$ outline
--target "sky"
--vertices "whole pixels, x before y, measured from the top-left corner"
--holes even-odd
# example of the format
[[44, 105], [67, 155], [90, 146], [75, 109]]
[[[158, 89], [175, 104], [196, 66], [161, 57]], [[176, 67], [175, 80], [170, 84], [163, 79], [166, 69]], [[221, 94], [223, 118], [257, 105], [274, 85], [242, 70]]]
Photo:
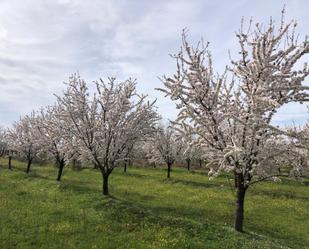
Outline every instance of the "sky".
[[[55, 94], [61, 94], [64, 88], [63, 82], [69, 78], [70, 74], [78, 72], [89, 83], [100, 78], [115, 77], [120, 81], [130, 78], [136, 78], [138, 91], [149, 95], [149, 99], [157, 99], [158, 109], [164, 119], [174, 119], [177, 113], [172, 102], [154, 88], [163, 87], [158, 77], [172, 74], [176, 69], [174, 60], [169, 56], [179, 50], [181, 43], [181, 33], [183, 28], [187, 28], [190, 42], [196, 44], [201, 37], [210, 43], [210, 47], [213, 57], [215, 70], [221, 72], [229, 61], [228, 50], [237, 54], [238, 46], [235, 34], [239, 27], [241, 18], [248, 20], [252, 17], [254, 21], [268, 22], [270, 15], [279, 22], [282, 8], [286, 5], [286, 20], [296, 19], [299, 25], [297, 30], [303, 37], [309, 30], [309, 0], [259, 0], [255, 1], [243, 0], [234, 1], [224, 0], [219, 1], [201, 0], [158, 0], [154, 1], [136, 0], [18, 0], [0, 0], [0, 125], [9, 126], [13, 121], [35, 109], [55, 102]], [[309, 119], [306, 105], [289, 104], [281, 109], [274, 118], [274, 124], [285, 125], [302, 123]]]

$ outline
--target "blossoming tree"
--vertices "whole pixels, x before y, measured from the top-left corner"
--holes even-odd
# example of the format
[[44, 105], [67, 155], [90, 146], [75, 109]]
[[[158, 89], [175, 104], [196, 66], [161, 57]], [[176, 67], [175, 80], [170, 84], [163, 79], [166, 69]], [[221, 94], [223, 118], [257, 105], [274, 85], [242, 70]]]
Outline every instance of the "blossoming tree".
[[182, 149], [183, 148], [182, 143], [176, 135], [175, 130], [170, 127], [159, 127], [154, 135], [150, 137], [148, 141], [144, 144], [147, 149], [148, 153], [148, 161], [156, 163], [165, 163], [167, 167], [167, 178], [170, 178], [171, 167], [178, 158], [181, 157]]
[[0, 126], [0, 157], [3, 157], [6, 153], [7, 149], [6, 134], [6, 130]]
[[35, 122], [36, 117], [34, 112], [29, 115], [23, 117], [18, 121], [13, 123], [13, 127], [8, 130], [7, 139], [9, 148], [20, 156], [26, 159], [27, 163], [26, 173], [29, 173], [31, 168], [32, 162], [39, 152], [39, 146], [35, 138], [37, 137], [37, 130], [33, 125], [36, 121]]
[[285, 154], [285, 156], [281, 157], [281, 160], [284, 160], [286, 165], [289, 165], [290, 169], [289, 174], [297, 178], [302, 179], [305, 177], [309, 177], [309, 125], [308, 121], [305, 125], [298, 127], [295, 126], [288, 128], [288, 133], [292, 134], [292, 138], [289, 140], [289, 144], [291, 144], [294, 146], [289, 146], [289, 148]]
[[49, 106], [37, 113], [36, 118], [32, 126], [37, 129], [35, 141], [40, 146], [40, 152], [49, 157], [54, 157], [57, 165], [58, 169], [57, 181], [60, 181], [62, 176], [63, 170], [67, 162], [71, 159], [74, 154], [74, 149], [70, 146], [72, 145], [71, 141], [75, 138], [70, 137], [70, 133], [67, 133], [65, 128], [66, 124], [59, 116], [61, 109], [57, 104], [53, 106]]
[[100, 170], [103, 180], [103, 195], [109, 195], [108, 182], [109, 176], [118, 165], [127, 159], [128, 149], [136, 142], [149, 133], [153, 131], [153, 127], [157, 120], [158, 116], [154, 109], [154, 102], [151, 103], [146, 100], [146, 96], [137, 94], [136, 89], [136, 82], [129, 79], [117, 84], [115, 78], [109, 78], [107, 83], [102, 80], [96, 82], [96, 92], [91, 98], [86, 82], [77, 75], [72, 75], [67, 84], [67, 88], [63, 96], [58, 96], [58, 101], [59, 105], [62, 109], [58, 116], [63, 119], [66, 124], [65, 128], [67, 133], [76, 140], [74, 142], [80, 153], [79, 159], [84, 160], [90, 160]]
[[176, 102], [179, 113], [175, 125], [185, 135], [197, 135], [199, 146], [207, 149], [209, 155], [218, 166], [209, 172], [216, 175], [223, 171], [232, 172], [235, 180], [236, 196], [235, 229], [243, 232], [244, 206], [245, 193], [249, 186], [257, 182], [271, 178], [273, 174], [279, 173], [266, 163], [268, 158], [275, 156], [269, 150], [266, 154], [264, 146], [285, 131], [272, 125], [272, 119], [279, 108], [288, 103], [295, 102], [301, 103], [309, 100], [308, 88], [302, 84], [309, 72], [306, 62], [302, 68], [294, 66], [300, 63], [304, 56], [309, 53], [309, 43], [306, 38], [303, 42], [298, 42], [295, 33], [296, 22], [285, 23], [283, 14], [281, 23], [277, 29], [271, 19], [267, 26], [257, 23], [254, 27], [250, 26], [246, 32], [243, 23], [236, 36], [240, 45], [239, 58], [231, 59], [231, 63], [222, 75], [214, 73], [212, 58], [208, 49], [209, 45], [202, 42], [195, 47], [189, 45], [184, 31], [182, 47], [179, 53], [174, 56], [177, 64], [177, 71], [172, 77], [164, 76], [162, 80], [165, 87], [161, 90], [174, 101]]

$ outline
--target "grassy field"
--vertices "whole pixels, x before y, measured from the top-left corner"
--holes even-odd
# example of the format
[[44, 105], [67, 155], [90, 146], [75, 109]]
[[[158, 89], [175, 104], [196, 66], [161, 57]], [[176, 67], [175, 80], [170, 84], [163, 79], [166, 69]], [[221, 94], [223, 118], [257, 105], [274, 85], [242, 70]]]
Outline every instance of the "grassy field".
[[[309, 248], [309, 196], [308, 192], [309, 180], [302, 183], [286, 180], [279, 183], [264, 183], [255, 186], [248, 190], [245, 207], [245, 234], [240, 234], [233, 231], [234, 197], [225, 176], [210, 181], [204, 172], [188, 172], [184, 169], [173, 169], [171, 179], [166, 179], [166, 172], [162, 169], [129, 168], [127, 173], [123, 173], [121, 169], [115, 170], [110, 179], [110, 197], [102, 197], [101, 192], [101, 175], [95, 170], [74, 171], [67, 168], [60, 184], [55, 181], [56, 168], [36, 165], [28, 176], [21, 169], [25, 168], [24, 164], [14, 161], [15, 170], [9, 171], [4, 166], [0, 166], [0, 249], [18, 248], [22, 249], [31, 248], [139, 248], [143, 249], [152, 248], [225, 248], [230, 249], [235, 248]], [[7, 164], [5, 160], [0, 160], [1, 165]]]

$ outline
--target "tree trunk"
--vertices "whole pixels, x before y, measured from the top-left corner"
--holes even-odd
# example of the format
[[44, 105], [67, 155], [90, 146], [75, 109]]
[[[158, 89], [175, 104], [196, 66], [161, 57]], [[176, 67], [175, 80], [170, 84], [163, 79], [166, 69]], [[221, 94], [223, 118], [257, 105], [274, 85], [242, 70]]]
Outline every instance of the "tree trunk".
[[12, 170], [12, 163], [11, 165], [12, 156], [9, 156], [8, 159], [9, 160], [8, 163], [8, 169], [11, 170]]
[[108, 181], [109, 175], [107, 174], [103, 174], [103, 195], [109, 195], [109, 190]]
[[245, 197], [246, 189], [243, 185], [244, 184], [239, 184], [239, 182], [238, 181], [237, 192], [236, 206], [235, 219], [235, 230], [239, 232], [243, 232], [243, 228], [244, 212], [244, 201]]
[[63, 169], [65, 165], [65, 163], [64, 159], [62, 159], [58, 162], [59, 166], [58, 172], [57, 181], [61, 181], [62, 173], [63, 173]]
[[26, 172], [28, 174], [30, 172], [30, 168], [32, 163], [33, 158], [28, 158], [28, 160]]
[[167, 164], [168, 168], [167, 173], [167, 178], [170, 178], [171, 164], [169, 163]]
[[188, 158], [186, 159], [187, 163], [187, 170], [190, 171], [190, 168], [191, 162], [190, 158]]
[[125, 161], [124, 166], [124, 171], [126, 174], [127, 168], [127, 163]]
[[203, 160], [199, 159], [199, 165], [201, 169], [202, 167], [202, 161]]
[[72, 164], [72, 168], [73, 170], [77, 170], [78, 166], [77, 165], [76, 159], [74, 158], [73, 157]]

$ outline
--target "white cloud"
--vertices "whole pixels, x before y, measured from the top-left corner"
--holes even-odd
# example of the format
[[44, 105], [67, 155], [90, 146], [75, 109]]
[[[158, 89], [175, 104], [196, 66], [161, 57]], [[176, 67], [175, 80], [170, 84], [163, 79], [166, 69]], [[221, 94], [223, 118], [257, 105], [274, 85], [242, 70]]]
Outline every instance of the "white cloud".
[[[91, 81], [100, 77], [117, 76], [122, 79], [130, 77], [137, 78], [139, 83], [138, 88], [153, 98], [158, 98], [157, 104], [162, 115], [167, 118], [175, 118], [175, 112], [173, 104], [160, 93], [152, 89], [162, 86], [157, 76], [171, 73], [176, 69], [173, 61], [167, 54], [176, 52], [180, 45], [180, 31], [185, 27], [189, 28], [190, 40], [197, 41], [201, 36], [210, 41], [216, 68], [221, 71], [227, 61], [227, 49], [235, 50], [234, 32], [238, 27], [241, 16], [252, 16], [266, 22], [271, 14], [278, 19], [284, 1], [241, 1], [233, 2], [225, 0], [219, 2], [198, 0], [192, 1], [181, 0], [159, 1], [152, 2], [139, 0], [133, 1], [94, 0], [90, 1], [76, 0], [23, 0], [1, 0], [0, 5], [0, 124], [8, 124], [21, 115], [41, 106], [52, 103], [54, 99], [52, 93], [61, 91], [63, 82], [68, 78], [69, 74], [79, 71], [82, 76]], [[299, 30], [302, 34], [308, 29], [309, 23], [306, 11], [309, 7], [309, 3], [305, 1], [290, 1], [287, 5], [288, 17], [296, 17], [300, 23]], [[295, 114], [294, 120], [303, 119], [304, 109], [296, 108], [292, 113], [284, 109], [280, 114], [276, 122], [283, 122], [293, 120], [290, 115]]]

